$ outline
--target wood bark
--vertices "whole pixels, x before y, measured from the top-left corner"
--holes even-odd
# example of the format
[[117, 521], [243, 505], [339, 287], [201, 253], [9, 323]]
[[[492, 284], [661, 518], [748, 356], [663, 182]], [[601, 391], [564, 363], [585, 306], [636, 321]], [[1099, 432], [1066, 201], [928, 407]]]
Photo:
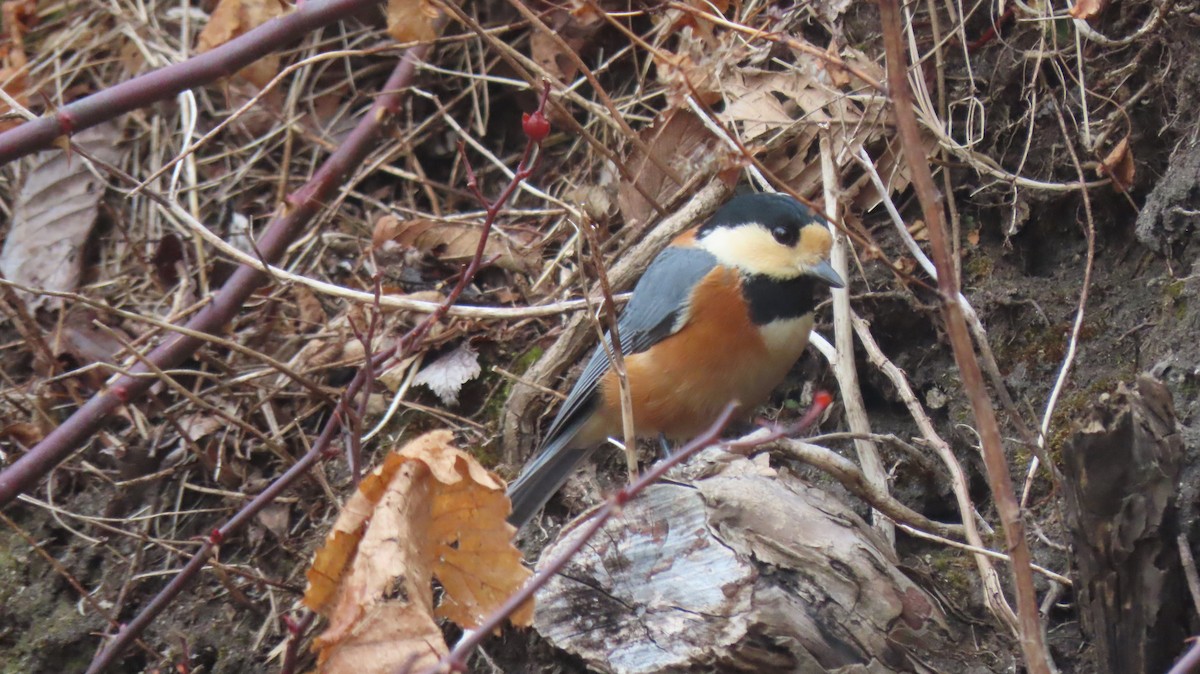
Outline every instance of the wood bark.
[[1066, 516], [1073, 543], [1075, 562], [1075, 582], [1083, 628], [1093, 645], [1094, 671], [1116, 674], [1154, 674], [1165, 671], [1184, 645], [1187, 592], [1175, 541], [1179, 528], [1176, 499], [1183, 448], [1169, 391], [1158, 381], [1143, 374], [1131, 390], [1122, 383], [1117, 392], [1096, 404], [1063, 449]]
[[[901, 573], [875, 532], [843, 502], [789, 474], [777, 473], [763, 463], [736, 457], [720, 464], [718, 473], [700, 479], [655, 485], [630, 504], [597, 535], [539, 595], [534, 625], [550, 642], [583, 658], [595, 670], [620, 673], [701, 671], [872, 674], [926, 671], [913, 653], [924, 649], [945, 650], [949, 644], [944, 619], [932, 598]], [[570, 527], [542, 555], [547, 560], [570, 544], [579, 527]]]

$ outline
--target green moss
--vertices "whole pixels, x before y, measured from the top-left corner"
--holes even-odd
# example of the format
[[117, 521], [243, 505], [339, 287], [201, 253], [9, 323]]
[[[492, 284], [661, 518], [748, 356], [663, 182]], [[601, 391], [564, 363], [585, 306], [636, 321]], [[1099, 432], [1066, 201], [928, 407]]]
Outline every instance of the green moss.
[[[481, 423], [498, 429], [506, 405], [515, 383], [512, 379], [499, 374], [492, 368], [484, 368], [483, 380], [489, 388], [495, 386], [495, 391], [484, 404], [479, 416]], [[517, 376], [521, 376], [544, 355], [545, 349], [535, 345], [516, 358], [508, 369]], [[487, 467], [493, 467], [501, 461], [501, 451], [495, 440], [485, 445], [470, 450], [473, 455]]]
[[962, 555], [951, 549], [947, 548], [946, 550], [929, 554], [927, 558], [936, 573], [936, 577], [948, 588], [956, 593], [969, 594], [971, 590], [973, 567], [968, 557]]
[[979, 282], [990, 278], [994, 270], [994, 263], [990, 257], [983, 254], [973, 256], [964, 266], [963, 270], [969, 280], [973, 282]]
[[1057, 464], [1061, 462], [1062, 451], [1066, 443], [1073, 433], [1075, 423], [1093, 403], [1098, 402], [1102, 394], [1115, 392], [1120, 381], [1132, 381], [1136, 373], [1131, 363], [1116, 363], [1117, 371], [1108, 376], [1098, 379], [1086, 387], [1065, 392], [1058, 401], [1047, 439], [1047, 455]]
[[1071, 328], [1069, 322], [1045, 327], [1039, 331], [1032, 329], [1019, 335], [1012, 341], [999, 345], [996, 350], [1000, 362], [1012, 365], [1023, 363], [1031, 367], [1061, 363], [1065, 352]]
[[1188, 295], [1185, 280], [1174, 280], [1164, 285], [1163, 290], [1163, 294], [1162, 307], [1164, 312], [1170, 311], [1173, 316], [1176, 320], [1183, 320], [1187, 317], [1188, 309]]

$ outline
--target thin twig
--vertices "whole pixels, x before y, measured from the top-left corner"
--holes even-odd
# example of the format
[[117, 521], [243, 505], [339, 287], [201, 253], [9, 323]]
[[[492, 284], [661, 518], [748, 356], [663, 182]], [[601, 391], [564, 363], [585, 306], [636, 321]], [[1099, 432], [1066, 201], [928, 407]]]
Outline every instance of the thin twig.
[[903, 41], [899, 0], [878, 0], [886, 57], [889, 87], [893, 102], [893, 109], [904, 154], [929, 232], [947, 331], [964, 386], [971, 403], [981, 441], [983, 457], [996, 508], [1003, 524], [1007, 546], [1012, 557], [1012, 570], [1017, 601], [1018, 635], [1025, 663], [1032, 674], [1049, 674], [1056, 671], [1044, 641], [1033, 582], [1030, 551], [1020, 508], [1014, 493], [997, 421], [985, 388], [958, 297], [959, 287], [950, 255], [942, 209], [921, 140], [908, 79], [907, 61]]
[[965, 533], [962, 525], [946, 524], [931, 520], [904, 505], [893, 497], [887, 490], [872, 483], [862, 470], [851, 461], [822, 446], [798, 440], [785, 439], [777, 442], [776, 446], [788, 455], [825, 472], [873, 508], [881, 516], [889, 518], [889, 522], [901, 522], [948, 537], [963, 537]]
[[[345, 391], [337, 408], [308, 452], [218, 529], [214, 530], [180, 572], [98, 653], [86, 672], [92, 674], [104, 670], [159, 615], [204, 567], [218, 545], [248, 522], [325, 456], [340, 427], [343, 415], [368, 378], [361, 370]], [[293, 197], [294, 209], [287, 215], [276, 219], [259, 242], [267, 259], [278, 256], [307, 220], [316, 213], [339, 179], [367, 153], [384, 120], [398, 109], [403, 93], [414, 74], [416, 64], [430, 48], [424, 44], [406, 52], [387, 81], [382, 92], [341, 147], [318, 170], [310, 182]], [[109, 391], [93, 398], [37, 446], [0, 475], [0, 506], [9, 501], [76, 448], [113, 409], [148, 388], [154, 379], [126, 375], [118, 379]], [[213, 331], [240, 309], [242, 303], [265, 278], [258, 270], [241, 267], [227, 283], [216, 299], [189, 322], [188, 328]], [[161, 369], [172, 367], [192, 352], [202, 341], [176, 335], [145, 358]], [[364, 366], [369, 369], [379, 367], [391, 354], [386, 350]], [[133, 367], [135, 375], [146, 371], [141, 362]]]
[[[614, 493], [604, 504], [587, 516], [575, 541], [558, 555], [540, 565], [538, 570], [518, 592], [508, 598], [506, 602], [476, 628], [470, 631], [436, 664], [424, 670], [422, 674], [430, 674], [447, 669], [451, 671], [463, 671], [467, 656], [489, 635], [501, 626], [508, 617], [533, 597], [535, 593], [560, 571], [602, 528], [611, 517], [620, 513], [622, 507], [666, 474], [670, 470], [701, 450], [716, 443], [736, 408], [736, 404], [731, 402], [725, 408], [710, 428], [665, 459], [657, 463], [640, 476], [637, 480]], [[784, 435], [801, 432], [815, 424], [832, 400], [827, 393], [819, 392], [807, 413], [793, 426], [775, 429], [752, 440], [725, 442], [718, 445], [729, 451], [745, 451], [778, 439]]]
[[[832, 363], [839, 387], [848, 425], [855, 434], [869, 435], [872, 431], [859, 383], [854, 351], [854, 332], [851, 323], [851, 312], [848, 287], [832, 289], [833, 316], [836, 359]], [[839, 183], [833, 157], [829, 132], [820, 134], [819, 145], [826, 218], [832, 222], [838, 221], [838, 198], [835, 192]], [[863, 474], [874, 489], [885, 494], [888, 490], [888, 476], [876, 446], [867, 439], [855, 439], [854, 443]], [[848, 263], [849, 238], [839, 228], [833, 230], [833, 244], [830, 263], [845, 282], [849, 284]], [[872, 525], [894, 553], [895, 547], [895, 532], [891, 522], [875, 513], [872, 517]]]
[[605, 349], [618, 380], [624, 442], [624, 452], [629, 482], [635, 481], [638, 473], [637, 448], [632, 405], [632, 397], [619, 330], [618, 319], [611, 286], [605, 268], [600, 246], [591, 221], [581, 222], [579, 226], [592, 254], [593, 265], [600, 286], [603, 306], [603, 317], [610, 338], [606, 339], [598, 324], [600, 343]]
[[59, 108], [52, 115], [29, 121], [0, 135], [0, 165], [52, 145], [59, 137], [68, 136], [129, 112], [173, 97], [181, 91], [200, 87], [237, 72], [247, 65], [291, 42], [337, 20], [354, 15], [361, 10], [376, 4], [374, 0], [311, 0], [299, 4], [294, 11], [266, 23], [209, 51], [184, 61], [140, 76]]
[[[384, 121], [397, 111], [407, 83], [411, 81], [417, 63], [428, 51], [429, 45], [421, 45], [405, 52], [378, 98], [343, 144], [329, 157], [308, 182], [289, 198], [291, 207], [272, 220], [257, 243], [264, 259], [278, 259], [311, 218], [322, 209], [326, 198], [348, 172], [360, 162], [373, 147], [372, 143]], [[130, 375], [120, 377], [104, 391], [94, 396], [26, 454], [0, 473], [0, 508], [9, 503], [20, 493], [26, 491], [88, 439], [108, 416], [119, 407], [140, 397], [156, 380], [139, 376], [150, 371], [140, 363], [133, 366]], [[243, 265], [237, 269], [209, 304], [199, 311], [185, 326], [191, 331], [216, 333], [240, 311], [245, 301], [266, 279], [266, 275], [255, 267]], [[203, 343], [201, 339], [176, 333], [169, 336], [146, 357], [161, 369], [171, 369], [193, 354]]]

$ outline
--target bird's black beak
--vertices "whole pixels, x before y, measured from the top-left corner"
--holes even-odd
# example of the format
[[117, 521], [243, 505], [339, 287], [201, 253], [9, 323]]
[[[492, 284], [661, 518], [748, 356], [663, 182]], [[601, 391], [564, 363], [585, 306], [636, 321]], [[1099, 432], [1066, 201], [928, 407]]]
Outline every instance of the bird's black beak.
[[815, 266], [809, 268], [808, 275], [812, 276], [824, 282], [834, 288], [841, 288], [845, 287], [845, 283], [828, 261], [823, 261]]

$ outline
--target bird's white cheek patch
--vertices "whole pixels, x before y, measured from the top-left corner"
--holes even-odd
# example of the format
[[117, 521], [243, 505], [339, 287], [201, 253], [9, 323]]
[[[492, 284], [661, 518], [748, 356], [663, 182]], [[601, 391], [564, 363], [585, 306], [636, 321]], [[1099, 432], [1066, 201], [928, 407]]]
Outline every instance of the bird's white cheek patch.
[[814, 321], [811, 315], [801, 317], [783, 320], [776, 320], [759, 327], [760, 334], [772, 359], [778, 361], [787, 361], [785, 367], [790, 368], [791, 364], [798, 358], [807, 345], [809, 335]]

